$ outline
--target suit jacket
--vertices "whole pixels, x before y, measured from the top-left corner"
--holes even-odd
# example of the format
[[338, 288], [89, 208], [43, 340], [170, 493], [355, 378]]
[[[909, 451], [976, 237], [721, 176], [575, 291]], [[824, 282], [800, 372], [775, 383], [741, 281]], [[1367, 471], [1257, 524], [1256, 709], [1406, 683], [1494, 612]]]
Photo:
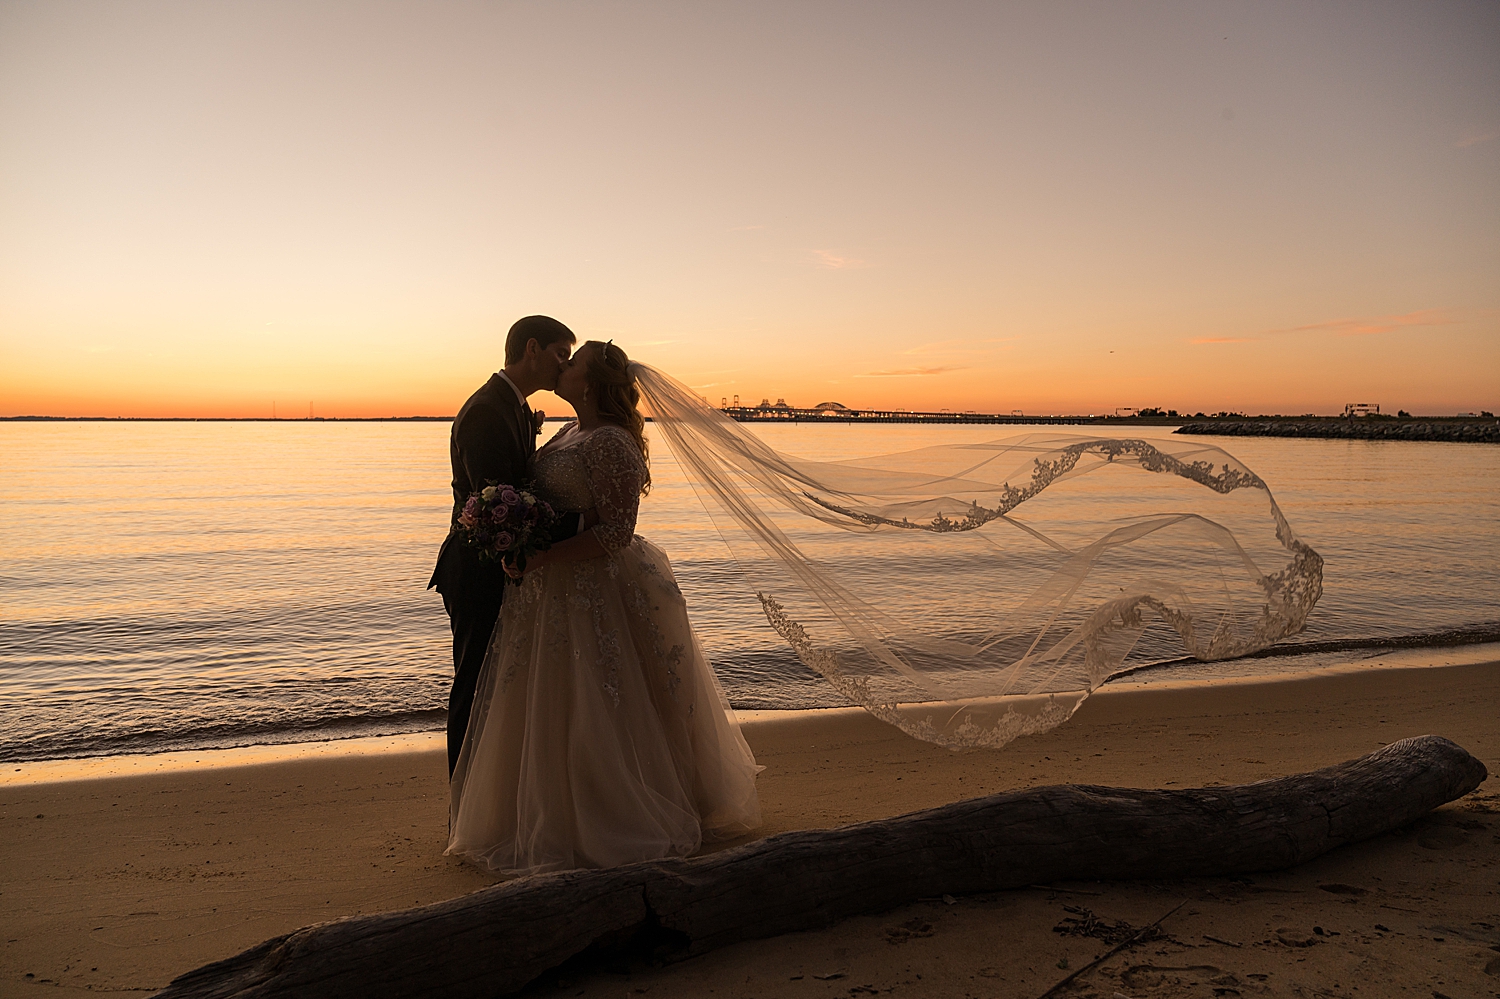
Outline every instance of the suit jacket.
[[490, 482], [517, 486], [528, 479], [538, 435], [529, 410], [518, 398], [518, 394], [497, 372], [465, 402], [455, 417], [450, 434], [450, 456], [454, 502], [449, 533], [442, 546], [429, 586], [444, 594], [459, 595], [465, 590], [492, 589], [503, 591], [506, 576], [499, 563], [483, 561], [455, 530], [460, 512], [469, 495]]

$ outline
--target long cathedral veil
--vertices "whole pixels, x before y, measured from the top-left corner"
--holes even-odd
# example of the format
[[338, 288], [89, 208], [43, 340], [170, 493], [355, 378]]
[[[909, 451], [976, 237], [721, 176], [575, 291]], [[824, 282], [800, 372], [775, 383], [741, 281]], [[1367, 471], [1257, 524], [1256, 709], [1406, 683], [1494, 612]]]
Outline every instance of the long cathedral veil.
[[916, 738], [952, 748], [994, 747], [1062, 724], [1137, 649], [1162, 658], [1185, 652], [1204, 661], [1240, 657], [1300, 631], [1322, 591], [1322, 557], [1296, 537], [1264, 482], [1230, 454], [1202, 443], [1039, 434], [838, 461], [809, 461], [778, 452], [671, 377], [644, 364], [631, 366], [654, 422], [756, 591], [769, 622], [804, 663], [847, 698]]

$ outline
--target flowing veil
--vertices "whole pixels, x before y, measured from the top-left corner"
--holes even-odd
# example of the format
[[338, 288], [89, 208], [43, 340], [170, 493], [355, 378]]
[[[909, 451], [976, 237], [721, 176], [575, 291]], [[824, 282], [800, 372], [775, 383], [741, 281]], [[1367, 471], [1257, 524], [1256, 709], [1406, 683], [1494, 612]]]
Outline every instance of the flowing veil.
[[1300, 631], [1322, 591], [1322, 558], [1296, 537], [1263, 480], [1223, 450], [1196, 442], [1036, 434], [839, 461], [809, 461], [778, 452], [674, 379], [644, 364], [631, 365], [653, 420], [751, 583], [770, 623], [803, 662], [850, 700], [914, 737], [951, 748], [993, 747], [1058, 726], [1137, 649], [1162, 658], [1185, 651], [1203, 661], [1240, 657]]

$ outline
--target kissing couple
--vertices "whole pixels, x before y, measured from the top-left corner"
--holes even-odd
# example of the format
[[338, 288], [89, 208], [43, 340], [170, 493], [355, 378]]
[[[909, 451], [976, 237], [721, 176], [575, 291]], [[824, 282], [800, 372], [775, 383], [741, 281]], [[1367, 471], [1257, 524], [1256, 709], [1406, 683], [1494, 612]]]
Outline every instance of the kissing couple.
[[[769, 623], [818, 681], [914, 738], [955, 749], [993, 748], [1066, 722], [1093, 690], [1117, 676], [1147, 630], [1158, 656], [1174, 638], [1184, 653], [1205, 662], [1243, 657], [1301, 631], [1322, 592], [1323, 558], [1295, 535], [1263, 479], [1222, 449], [1194, 438], [1110, 438], [1038, 432], [983, 442], [927, 434], [927, 446], [884, 455], [819, 462], [783, 454], [665, 373], [632, 360], [614, 343], [584, 342], [555, 319], [532, 315], [509, 329], [504, 366], [461, 409], [452, 427], [453, 523], [433, 576], [452, 623], [455, 676], [449, 711], [450, 852], [507, 873], [608, 866], [693, 853], [705, 839], [738, 836], [760, 825], [755, 762], [696, 636], [666, 555], [635, 532], [637, 510], [651, 483], [641, 401], [750, 582]], [[491, 484], [524, 483], [562, 514], [546, 549], [517, 569], [481, 559], [458, 528], [469, 496]], [[570, 402], [578, 418], [536, 450], [540, 424], [524, 400], [544, 387]]]
[[[450, 837], [447, 851], [497, 871], [516, 873], [607, 866], [694, 853], [706, 839], [738, 836], [760, 825], [753, 757], [689, 623], [685, 602], [664, 552], [635, 532], [638, 507], [651, 482], [636, 366], [614, 343], [578, 342], [570, 328], [548, 316], [528, 316], [514, 323], [505, 339], [505, 364], [459, 409], [450, 434], [454, 515], [429, 586], [439, 590], [452, 627], [455, 676], [449, 700]], [[527, 559], [524, 569], [483, 559], [456, 527], [469, 496], [489, 484], [525, 484], [560, 513], [549, 548]], [[526, 400], [540, 388], [553, 391], [571, 404], [578, 418], [537, 449], [542, 417]]]

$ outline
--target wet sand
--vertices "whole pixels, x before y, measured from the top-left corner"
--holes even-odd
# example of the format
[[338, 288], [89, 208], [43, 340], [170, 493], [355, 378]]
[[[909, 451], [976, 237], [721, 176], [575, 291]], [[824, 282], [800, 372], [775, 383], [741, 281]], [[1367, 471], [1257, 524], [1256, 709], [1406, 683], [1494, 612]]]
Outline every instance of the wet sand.
[[[1500, 794], [1494, 777], [1475, 793], [1414, 825], [1279, 874], [1166, 883], [1073, 884], [915, 904], [820, 931], [743, 944], [675, 965], [575, 972], [537, 983], [535, 995], [762, 996], [1036, 996], [1108, 948], [1108, 929], [1073, 936], [1053, 930], [1067, 919], [1145, 925], [1185, 901], [1163, 925], [1164, 939], [1130, 948], [1080, 977], [1064, 994], [1084, 996], [1500, 996]], [[492, 876], [442, 856], [446, 819], [445, 763], [438, 739], [424, 735], [354, 746], [223, 752], [78, 766], [12, 765], [0, 781], [0, 995], [149, 994], [183, 971], [312, 922], [436, 901], [485, 886]], [[765, 770], [760, 779], [766, 834], [882, 817], [1002, 790], [1071, 782], [1154, 788], [1239, 783], [1325, 766], [1416, 734], [1451, 737], [1500, 774], [1500, 662], [1438, 668], [1351, 670], [1278, 681], [1108, 690], [1093, 696], [1067, 726], [999, 750], [957, 754], [918, 743], [856, 710], [749, 716], [745, 732]]]

